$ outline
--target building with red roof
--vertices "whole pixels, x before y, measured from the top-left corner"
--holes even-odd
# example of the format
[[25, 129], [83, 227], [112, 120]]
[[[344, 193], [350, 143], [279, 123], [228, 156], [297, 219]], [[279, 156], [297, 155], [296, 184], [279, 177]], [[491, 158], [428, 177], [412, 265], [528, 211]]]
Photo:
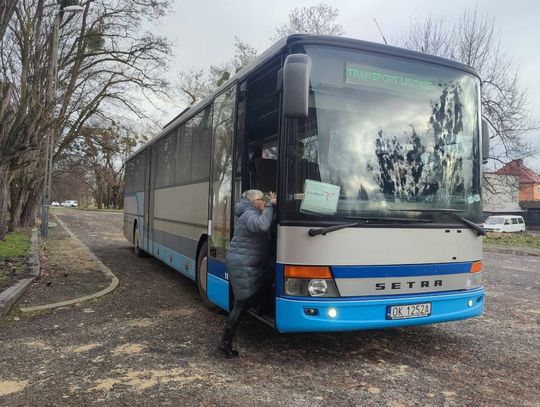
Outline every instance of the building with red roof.
[[522, 207], [524, 202], [540, 202], [540, 176], [532, 170], [525, 166], [522, 159], [517, 159], [510, 162], [500, 169], [495, 172], [495, 174], [502, 175], [510, 175], [519, 177], [519, 200]]

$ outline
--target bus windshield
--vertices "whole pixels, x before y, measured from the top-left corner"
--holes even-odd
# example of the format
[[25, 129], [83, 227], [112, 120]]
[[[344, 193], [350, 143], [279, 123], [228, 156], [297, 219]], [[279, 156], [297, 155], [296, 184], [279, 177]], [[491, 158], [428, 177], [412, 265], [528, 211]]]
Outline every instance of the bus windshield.
[[328, 47], [306, 46], [305, 51], [312, 60], [309, 118], [287, 120], [287, 177], [285, 211], [287, 220], [314, 220], [322, 217], [333, 220], [370, 216], [422, 218], [429, 209], [429, 217], [449, 224], [456, 221], [433, 209], [455, 209], [472, 222], [479, 222], [481, 213], [479, 133], [479, 80], [475, 76], [457, 69], [401, 58]]

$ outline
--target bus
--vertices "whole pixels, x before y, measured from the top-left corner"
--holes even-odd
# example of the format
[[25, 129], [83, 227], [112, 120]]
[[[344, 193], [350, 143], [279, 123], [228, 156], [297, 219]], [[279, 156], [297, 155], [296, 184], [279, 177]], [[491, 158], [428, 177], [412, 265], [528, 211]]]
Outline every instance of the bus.
[[292, 35], [277, 42], [199, 103], [185, 110], [162, 129], [161, 133], [139, 149], [126, 162], [124, 233], [138, 256], [149, 254], [196, 282], [204, 307], [231, 311], [234, 298], [224, 260], [235, 226], [233, 207], [245, 190], [277, 191], [278, 201], [272, 233], [273, 282], [260, 295], [266, 306], [254, 307], [248, 312], [282, 332], [316, 332], [361, 330], [436, 323], [476, 317], [484, 311], [484, 289], [482, 284], [483, 228], [477, 224], [482, 220], [482, 164], [486, 162], [489, 147], [487, 126], [481, 115], [480, 78], [472, 68], [450, 60], [390, 46], [340, 37], [305, 35]]

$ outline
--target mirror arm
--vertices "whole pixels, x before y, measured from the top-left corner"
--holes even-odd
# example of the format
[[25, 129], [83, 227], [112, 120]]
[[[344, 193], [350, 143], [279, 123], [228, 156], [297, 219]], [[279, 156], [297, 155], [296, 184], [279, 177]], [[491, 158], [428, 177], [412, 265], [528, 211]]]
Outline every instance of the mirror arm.
[[485, 164], [488, 162], [489, 152], [489, 142], [490, 138], [489, 133], [489, 126], [488, 121], [484, 118], [482, 116], [481, 124], [482, 122], [481, 131], [481, 136], [482, 158], [482, 163]]

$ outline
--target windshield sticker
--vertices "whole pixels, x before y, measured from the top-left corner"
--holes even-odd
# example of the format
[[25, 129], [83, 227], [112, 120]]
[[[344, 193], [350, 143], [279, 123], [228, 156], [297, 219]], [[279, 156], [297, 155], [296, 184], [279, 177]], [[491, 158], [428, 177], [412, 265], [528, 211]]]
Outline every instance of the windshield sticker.
[[387, 87], [400, 87], [417, 89], [430, 90], [437, 85], [431, 80], [404, 76], [395, 72], [379, 70], [374, 69], [371, 67], [353, 63], [345, 62], [345, 82], [353, 84], [366, 84], [381, 85]]
[[305, 180], [304, 195], [300, 208], [301, 212], [309, 212], [323, 214], [336, 214], [340, 191], [340, 187], [336, 185], [310, 180]]

